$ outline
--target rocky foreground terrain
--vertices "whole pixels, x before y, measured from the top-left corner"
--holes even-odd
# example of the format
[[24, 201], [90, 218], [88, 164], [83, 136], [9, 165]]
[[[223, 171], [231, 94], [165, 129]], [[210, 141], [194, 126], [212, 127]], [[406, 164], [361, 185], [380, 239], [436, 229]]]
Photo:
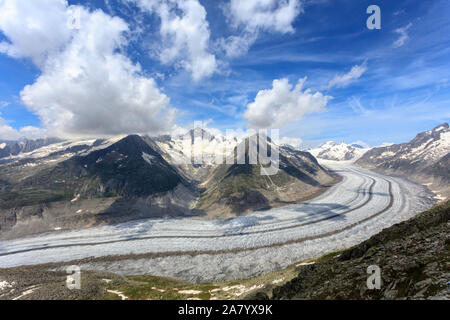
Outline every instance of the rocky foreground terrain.
[[[105, 272], [83, 271], [81, 290], [68, 290], [66, 286], [67, 273], [63, 269], [68, 265], [52, 264], [4, 269], [0, 269], [0, 299], [168, 299], [235, 299], [239, 298], [262, 299], [450, 299], [447, 283], [450, 279], [450, 238], [448, 234], [450, 213], [450, 202], [446, 202], [411, 219], [386, 229], [366, 241], [345, 251], [333, 253], [317, 259], [294, 264], [283, 270], [250, 279], [234, 281], [195, 284], [175, 279], [146, 275], [125, 277]], [[366, 283], [368, 275], [366, 271], [369, 265], [378, 265], [381, 269], [381, 290], [368, 290]]]
[[[320, 262], [300, 267], [298, 276], [284, 285], [273, 290], [273, 299], [450, 299], [450, 291], [446, 284], [450, 279], [450, 237], [448, 232], [450, 225], [450, 202], [446, 202], [427, 211], [409, 220], [393, 226], [387, 229], [358, 245], [333, 256], [332, 255]], [[368, 275], [366, 271], [369, 265], [378, 265], [381, 269], [381, 289], [368, 290], [366, 282]], [[265, 297], [264, 293], [260, 293], [258, 297]]]

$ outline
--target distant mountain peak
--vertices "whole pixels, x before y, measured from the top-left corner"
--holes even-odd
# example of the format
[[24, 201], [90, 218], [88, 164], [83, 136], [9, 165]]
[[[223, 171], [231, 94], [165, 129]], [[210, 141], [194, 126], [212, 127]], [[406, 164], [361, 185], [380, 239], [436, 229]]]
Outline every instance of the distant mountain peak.
[[443, 123], [430, 130], [419, 133], [415, 138], [408, 142], [400, 144], [394, 144], [387, 146], [374, 148], [368, 152], [358, 160], [357, 164], [369, 168], [386, 173], [406, 176], [409, 179], [421, 183], [426, 183], [433, 190], [441, 190], [442, 194], [450, 194], [450, 173], [449, 169], [450, 153], [450, 131], [448, 123]]
[[432, 130], [435, 131], [440, 131], [445, 129], [449, 129], [449, 125], [448, 123], [444, 123], [440, 125], [439, 125]]
[[416, 137], [409, 142], [382, 147], [375, 148], [360, 159], [362, 163], [374, 164], [378, 167], [386, 167], [395, 170], [401, 161], [403, 170], [413, 170], [418, 166], [425, 167], [433, 164], [450, 152], [450, 131], [448, 123], [444, 123], [430, 130], [419, 133]]
[[348, 160], [355, 160], [362, 156], [369, 148], [365, 148], [361, 145], [354, 144], [350, 145], [344, 142], [337, 143], [333, 141], [327, 141], [327, 142], [318, 147], [309, 151], [317, 158], [327, 160], [341, 161]]
[[328, 141], [320, 145], [319, 148], [322, 147], [330, 146], [334, 146], [338, 144], [334, 141], [330, 141], [332, 140]]
[[53, 144], [59, 143], [65, 141], [57, 138], [42, 138], [33, 140], [23, 137], [15, 141], [2, 141], [0, 152], [0, 159], [18, 155], [21, 154], [31, 152], [40, 148]]
[[211, 141], [215, 139], [214, 135], [211, 134], [211, 133], [200, 127], [195, 127], [183, 135], [182, 134], [182, 138], [186, 138], [190, 137], [192, 139], [192, 143], [193, 142], [195, 138], [202, 138], [200, 139]]

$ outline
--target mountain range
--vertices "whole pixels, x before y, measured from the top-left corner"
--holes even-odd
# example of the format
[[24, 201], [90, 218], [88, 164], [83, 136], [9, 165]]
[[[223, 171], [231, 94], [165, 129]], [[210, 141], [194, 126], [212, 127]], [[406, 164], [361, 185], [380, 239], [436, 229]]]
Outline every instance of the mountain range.
[[400, 176], [420, 184], [426, 185], [429, 189], [435, 193], [438, 200], [444, 200], [450, 196], [450, 131], [448, 123], [444, 123], [432, 129], [418, 134], [415, 138], [408, 142], [399, 144], [387, 144], [373, 148], [355, 144], [338, 143], [329, 141], [316, 148], [307, 150], [319, 160], [348, 161], [355, 163], [358, 166], [370, 169], [388, 175]]
[[343, 142], [339, 143], [333, 141], [329, 141], [316, 148], [307, 150], [317, 158], [325, 160], [344, 161], [350, 160], [354, 161], [361, 157], [362, 155], [370, 149], [360, 145], [356, 144], [347, 144]]
[[[215, 163], [211, 157], [218, 150], [228, 150], [232, 154], [222, 153], [223, 158], [232, 156], [237, 161], [238, 149], [245, 150], [245, 157], [249, 158], [249, 145], [253, 139], [244, 139], [217, 137], [197, 127], [183, 135], [172, 137], [165, 136], [155, 138], [137, 135], [122, 136], [109, 139], [99, 139], [68, 141], [55, 140], [51, 143], [44, 143], [40, 148], [26, 149], [15, 154], [10, 153], [1, 159], [0, 172], [0, 227], [1, 237], [13, 237], [44, 231], [84, 227], [150, 217], [168, 217], [198, 215], [226, 218], [261, 209], [269, 208], [303, 200], [313, 196], [324, 190], [337, 179], [335, 175], [323, 168], [311, 154], [283, 146], [279, 148], [279, 171], [271, 176], [261, 174], [262, 163], [240, 165]], [[201, 138], [200, 147], [191, 143], [200, 134]], [[190, 161], [199, 155], [199, 149], [203, 158], [201, 162]], [[271, 148], [277, 147], [268, 138]]]
[[279, 169], [274, 175], [261, 174], [267, 167], [259, 162], [250, 164], [251, 150], [257, 150], [256, 160], [262, 151], [259, 140], [249, 137], [241, 138], [216, 135], [198, 127], [180, 135], [152, 137], [141, 135], [118, 136], [106, 139], [81, 139], [68, 141], [54, 138], [2, 142], [0, 157], [0, 237], [6, 238], [46, 231], [85, 227], [151, 217], [180, 217], [197, 215], [218, 218], [227, 218], [300, 201], [316, 196], [340, 178], [319, 164], [315, 156], [320, 160], [351, 161], [357, 165], [390, 175], [397, 175], [426, 185], [443, 200], [450, 195], [450, 129], [446, 123], [431, 130], [420, 133], [410, 142], [369, 149], [358, 145], [329, 142], [313, 150], [301, 151], [286, 145], [276, 145], [267, 137], [262, 137], [267, 141], [269, 154], [278, 149], [279, 157], [277, 161]]
[[55, 138], [49, 138], [33, 140], [24, 138], [17, 141], [0, 141], [0, 159], [7, 157], [14, 156], [23, 153], [28, 153], [40, 148], [48, 145], [57, 143], [63, 141]]
[[444, 123], [430, 130], [417, 134], [417, 136], [409, 142], [382, 147], [374, 148], [368, 151], [360, 158], [356, 162], [357, 165], [390, 175], [398, 175], [419, 183], [426, 185], [442, 199], [448, 198], [450, 194], [450, 131], [448, 123]]

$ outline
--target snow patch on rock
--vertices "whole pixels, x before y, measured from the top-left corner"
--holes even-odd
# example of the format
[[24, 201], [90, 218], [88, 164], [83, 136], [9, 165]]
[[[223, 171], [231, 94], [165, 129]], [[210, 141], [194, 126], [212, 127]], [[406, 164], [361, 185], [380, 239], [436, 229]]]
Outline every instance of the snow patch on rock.
[[152, 165], [153, 163], [153, 159], [154, 161], [155, 157], [144, 152], [142, 153], [142, 157], [144, 160], [145, 161], [149, 164]]

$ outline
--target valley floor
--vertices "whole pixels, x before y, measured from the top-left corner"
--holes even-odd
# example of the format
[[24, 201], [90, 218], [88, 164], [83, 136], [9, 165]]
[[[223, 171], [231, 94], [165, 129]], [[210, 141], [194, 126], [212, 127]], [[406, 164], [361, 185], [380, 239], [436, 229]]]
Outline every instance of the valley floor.
[[[111, 273], [99, 271], [81, 271], [81, 290], [70, 290], [66, 288], [66, 271], [58, 270], [58, 264], [19, 267], [7, 269], [0, 269], [0, 299], [26, 300], [45, 299], [94, 299], [119, 300], [178, 299], [182, 300], [233, 299], [433, 299], [450, 300], [450, 291], [447, 287], [450, 274], [449, 256], [450, 252], [450, 239], [447, 234], [450, 215], [450, 202], [446, 202], [403, 222], [386, 229], [367, 240], [347, 250], [331, 253], [320, 258], [293, 264], [282, 270], [243, 280], [203, 283], [196, 284], [176, 279], [146, 275], [124, 277]], [[379, 289], [369, 290], [367, 286], [367, 268], [374, 265], [380, 268], [381, 283]]]
[[379, 174], [344, 163], [326, 162], [327, 166], [342, 176], [343, 180], [318, 197], [305, 202], [255, 213], [227, 220], [211, 220], [196, 218], [173, 219], [169, 220], [157, 219], [144, 220], [80, 230], [54, 232], [5, 241], [0, 243], [0, 268], [49, 263], [77, 264], [84, 270], [100, 270], [123, 275], [149, 274], [159, 276], [174, 277], [192, 282], [229, 281], [258, 276], [282, 269], [296, 262], [314, 258], [358, 244], [387, 227], [410, 218], [432, 206], [435, 202], [430, 193], [423, 187], [404, 180]]

